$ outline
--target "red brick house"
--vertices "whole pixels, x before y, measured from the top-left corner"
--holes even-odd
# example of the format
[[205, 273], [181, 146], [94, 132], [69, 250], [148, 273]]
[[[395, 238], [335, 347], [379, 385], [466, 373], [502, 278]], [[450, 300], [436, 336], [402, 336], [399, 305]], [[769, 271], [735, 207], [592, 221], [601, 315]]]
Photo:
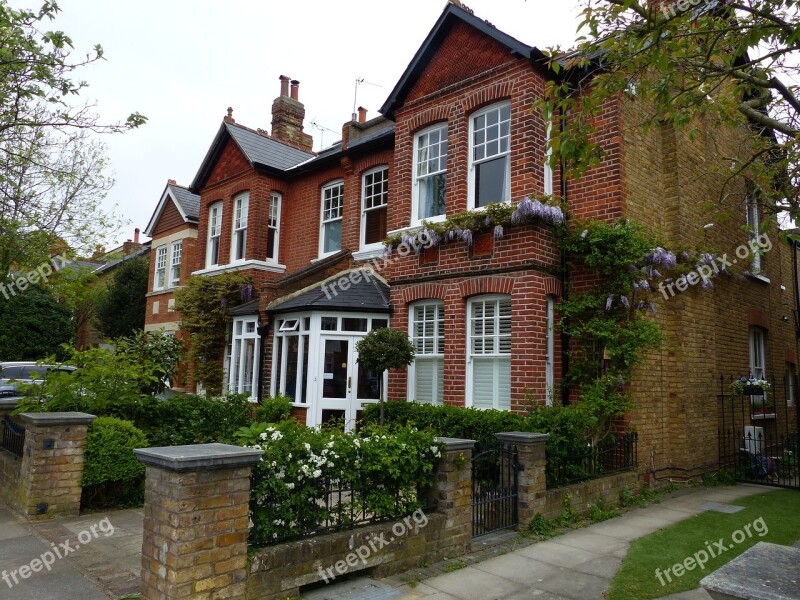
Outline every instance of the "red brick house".
[[[273, 104], [271, 134], [235, 123], [230, 109], [188, 191], [197, 199], [197, 244], [192, 265], [181, 272], [207, 276], [233, 270], [252, 276], [259, 298], [234, 309], [225, 363], [228, 389], [260, 398], [280, 393], [293, 397], [295, 414], [311, 426], [339, 416], [352, 423], [365, 403], [375, 402], [385, 384], [390, 398], [522, 411], [530, 400], [552, 402], [567, 359], [561, 336], [555, 330], [556, 310], [565, 288], [579, 289], [591, 281], [591, 274], [576, 274], [566, 280], [549, 220], [538, 219], [417, 252], [384, 255], [383, 239], [394, 235], [419, 236], [421, 221], [435, 222], [464, 210], [482, 210], [490, 202], [518, 203], [526, 196], [562, 195], [575, 218], [634, 219], [676, 246], [707, 243], [729, 251], [748, 239], [742, 230], [747, 213], [742, 190], [742, 218], [709, 229], [700, 202], [721, 183], [699, 169], [719, 158], [720, 140], [688, 139], [668, 128], [646, 134], [631, 126], [640, 107], [628, 97], [608, 105], [601, 137], [605, 160], [576, 181], [548, 166], [545, 154], [548, 124], [530, 108], [554, 73], [548, 70], [541, 51], [510, 37], [458, 5], [448, 4], [376, 117], [368, 120], [364, 109], [343, 127], [342, 140], [316, 154], [303, 128], [304, 108], [299, 99], [299, 82], [282, 76], [280, 94]], [[777, 372], [775, 392], [795, 398], [797, 330], [786, 316], [797, 309], [791, 253], [775, 236], [777, 251], [746, 278], [721, 282], [712, 292], [693, 291], [662, 303], [657, 318], [669, 339], [651, 356], [631, 386], [637, 405], [627, 424], [638, 429], [647, 469], [656, 477], [690, 476], [716, 465], [718, 414], [713, 383], [721, 373], [745, 373], [754, 367]], [[415, 362], [405, 373], [377, 374], [359, 368], [355, 343], [372, 329], [387, 325], [408, 332], [418, 350]], [[721, 140], [734, 146], [736, 133]], [[153, 239], [154, 262], [160, 241]]]

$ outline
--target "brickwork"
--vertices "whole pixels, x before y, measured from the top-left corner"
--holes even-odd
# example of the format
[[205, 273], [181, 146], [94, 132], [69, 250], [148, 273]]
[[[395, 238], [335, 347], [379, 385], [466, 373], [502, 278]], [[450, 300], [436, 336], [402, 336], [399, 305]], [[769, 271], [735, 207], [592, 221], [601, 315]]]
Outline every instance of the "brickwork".
[[[598, 478], [568, 486], [547, 490], [544, 494], [544, 508], [541, 512], [542, 516], [548, 519], [557, 519], [565, 509], [565, 500], [569, 495], [569, 504], [573, 513], [580, 515], [587, 515], [589, 511], [589, 506], [601, 501], [608, 506], [620, 506], [620, 494], [626, 486], [631, 491], [638, 489], [639, 481], [639, 474], [634, 471], [630, 471]], [[521, 520], [521, 525], [525, 524]]]
[[142, 551], [142, 580], [141, 597], [146, 600], [188, 598], [199, 600], [215, 598], [244, 599], [247, 556], [248, 512], [251, 467], [260, 457], [260, 452], [218, 444], [208, 444], [188, 447], [156, 448], [135, 451], [140, 460], [146, 464], [145, 511]]
[[19, 417], [25, 428], [25, 439], [21, 458], [17, 458], [4, 451], [0, 451], [0, 497], [16, 510], [30, 519], [77, 515], [80, 509], [81, 491], [80, 481], [83, 474], [84, 448], [88, 427], [95, 417], [84, 413], [22, 413]]
[[545, 449], [549, 434], [535, 434], [519, 432], [508, 432], [495, 435], [500, 442], [515, 445], [521, 469], [518, 473], [517, 489], [518, 495], [518, 520], [521, 528], [525, 529], [537, 513], [544, 513], [546, 509], [546, 467], [547, 461]]

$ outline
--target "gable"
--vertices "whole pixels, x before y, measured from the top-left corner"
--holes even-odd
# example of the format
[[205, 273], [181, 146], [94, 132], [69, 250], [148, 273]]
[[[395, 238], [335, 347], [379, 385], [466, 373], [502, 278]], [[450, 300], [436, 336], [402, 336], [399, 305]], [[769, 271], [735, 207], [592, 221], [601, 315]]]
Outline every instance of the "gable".
[[152, 237], [155, 238], [161, 234], [172, 229], [184, 225], [184, 220], [171, 198], [169, 198], [166, 202], [152, 233]]
[[496, 40], [486, 35], [463, 21], [459, 21], [454, 24], [416, 81], [405, 101], [409, 102], [484, 72], [492, 68], [514, 60], [508, 47]]
[[206, 181], [206, 185], [210, 185], [240, 173], [251, 169], [250, 163], [232, 139], [229, 138], [224, 149], [212, 170], [211, 174]]

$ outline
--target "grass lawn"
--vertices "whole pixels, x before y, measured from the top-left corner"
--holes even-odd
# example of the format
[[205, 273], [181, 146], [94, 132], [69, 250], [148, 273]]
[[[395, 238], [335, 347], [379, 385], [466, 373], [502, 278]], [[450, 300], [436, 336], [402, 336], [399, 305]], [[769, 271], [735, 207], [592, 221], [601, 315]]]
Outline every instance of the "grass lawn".
[[[791, 545], [800, 539], [800, 492], [792, 490], [781, 490], [736, 500], [735, 504], [745, 506], [744, 510], [734, 514], [729, 514], [707, 511], [633, 542], [626, 558], [611, 584], [608, 595], [608, 600], [628, 600], [657, 598], [698, 588], [701, 579], [760, 541]], [[708, 560], [702, 569], [697, 562]], [[674, 566], [681, 563], [676, 572]], [[661, 578], [655, 573], [658, 568]]]

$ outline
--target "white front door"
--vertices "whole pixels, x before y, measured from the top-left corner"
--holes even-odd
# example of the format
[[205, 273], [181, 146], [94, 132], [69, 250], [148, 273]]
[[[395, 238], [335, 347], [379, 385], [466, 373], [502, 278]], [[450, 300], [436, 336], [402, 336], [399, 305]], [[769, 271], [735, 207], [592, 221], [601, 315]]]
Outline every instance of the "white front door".
[[358, 355], [355, 345], [362, 336], [334, 335], [323, 335], [320, 339], [320, 361], [318, 395], [314, 415], [314, 424], [322, 424], [333, 420], [343, 422], [347, 431], [353, 428], [363, 405], [379, 401], [384, 374], [377, 374], [358, 365]]

